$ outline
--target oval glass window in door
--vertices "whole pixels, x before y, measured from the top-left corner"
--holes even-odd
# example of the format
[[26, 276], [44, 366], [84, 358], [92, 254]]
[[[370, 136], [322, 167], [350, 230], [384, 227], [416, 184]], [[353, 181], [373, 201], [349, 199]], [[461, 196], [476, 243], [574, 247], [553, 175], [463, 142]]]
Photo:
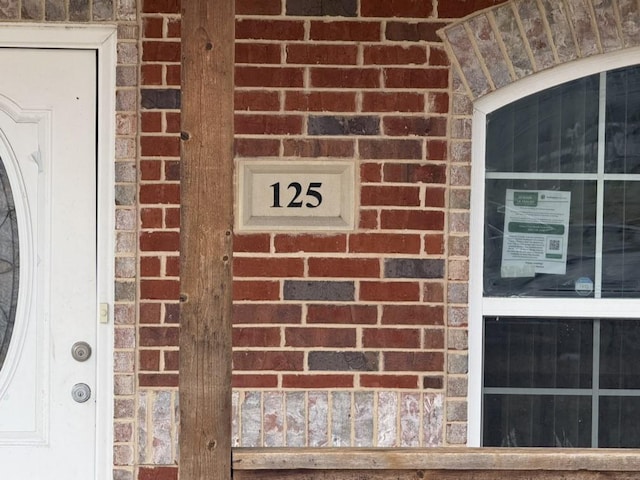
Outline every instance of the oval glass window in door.
[[15, 323], [19, 281], [19, 245], [17, 220], [14, 200], [8, 176], [3, 162], [0, 157], [0, 371], [5, 361]]

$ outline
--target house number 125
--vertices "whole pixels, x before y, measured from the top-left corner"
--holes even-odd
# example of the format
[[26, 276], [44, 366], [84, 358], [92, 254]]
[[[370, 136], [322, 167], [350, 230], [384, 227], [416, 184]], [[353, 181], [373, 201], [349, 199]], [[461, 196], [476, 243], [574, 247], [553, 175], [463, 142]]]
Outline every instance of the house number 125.
[[[284, 200], [289, 200], [284, 207], [285, 208], [302, 208], [303, 204], [308, 208], [315, 208], [321, 205], [323, 200], [321, 192], [318, 190], [322, 187], [322, 182], [309, 182], [305, 190], [302, 184], [298, 182], [290, 182], [285, 191], [288, 198]], [[273, 202], [271, 206], [274, 208], [284, 208], [281, 202], [281, 185], [279, 181], [271, 185], [273, 196]]]

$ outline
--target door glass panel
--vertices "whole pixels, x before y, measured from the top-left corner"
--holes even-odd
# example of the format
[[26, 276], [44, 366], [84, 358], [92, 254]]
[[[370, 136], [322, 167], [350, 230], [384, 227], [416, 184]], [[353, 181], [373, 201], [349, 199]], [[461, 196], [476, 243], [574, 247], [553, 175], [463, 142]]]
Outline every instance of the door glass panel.
[[18, 231], [15, 207], [11, 188], [4, 164], [0, 158], [0, 370], [6, 358], [14, 327], [18, 294], [19, 274], [19, 252]]

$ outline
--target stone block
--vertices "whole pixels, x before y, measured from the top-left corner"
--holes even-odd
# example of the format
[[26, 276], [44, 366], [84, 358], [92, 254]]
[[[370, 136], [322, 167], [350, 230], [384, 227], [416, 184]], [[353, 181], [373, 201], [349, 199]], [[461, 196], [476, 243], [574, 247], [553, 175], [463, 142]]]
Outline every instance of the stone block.
[[374, 392], [368, 392], [356, 391], [354, 395], [354, 447], [369, 447], [373, 446], [374, 434]]

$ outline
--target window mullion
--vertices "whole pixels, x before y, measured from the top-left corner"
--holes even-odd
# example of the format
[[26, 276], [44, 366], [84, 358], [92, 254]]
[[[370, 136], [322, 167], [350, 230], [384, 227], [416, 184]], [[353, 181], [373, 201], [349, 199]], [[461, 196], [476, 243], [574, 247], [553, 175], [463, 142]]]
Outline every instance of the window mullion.
[[591, 445], [594, 449], [598, 447], [599, 426], [599, 400], [600, 356], [600, 319], [596, 318], [593, 323], [593, 348], [592, 355], [593, 359], [592, 370], [592, 388], [591, 435]]
[[594, 274], [594, 298], [601, 298], [602, 290], [602, 263], [604, 200], [604, 175], [605, 153], [606, 106], [606, 72], [600, 73], [599, 94], [598, 135], [598, 143], [596, 203], [596, 236]]

